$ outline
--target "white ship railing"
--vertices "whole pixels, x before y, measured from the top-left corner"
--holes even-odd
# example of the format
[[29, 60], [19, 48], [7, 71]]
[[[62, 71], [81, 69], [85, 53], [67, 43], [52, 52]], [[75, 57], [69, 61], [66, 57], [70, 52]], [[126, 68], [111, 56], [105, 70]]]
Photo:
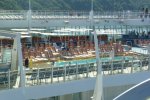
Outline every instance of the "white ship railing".
[[[41, 10], [33, 10], [32, 9], [31, 14], [33, 20], [46, 19], [89, 19], [89, 12], [87, 11], [54, 11], [48, 10], [50, 11], [46, 10], [47, 11]], [[146, 18], [150, 18], [150, 14], [146, 14], [142, 12], [133, 11], [135, 12], [130, 11], [114, 12], [105, 12], [95, 11], [94, 14], [94, 19], [129, 19]], [[26, 10], [0, 10], [0, 20], [23, 20], [27, 19], [28, 11]]]
[[[68, 65], [70, 64], [61, 67], [57, 66], [48, 68], [27, 69], [26, 72], [25, 79], [26, 77], [25, 83], [26, 87], [38, 85], [45, 84], [53, 84], [57, 83], [70, 81], [83, 79], [87, 78], [96, 77], [97, 71], [97, 64], [95, 63], [88, 63], [88, 62], [84, 64], [80, 64], [76, 63], [76, 65]], [[123, 60], [118, 62], [115, 61], [105, 62], [102, 63], [103, 74], [104, 76], [108, 75], [125, 74], [129, 74], [143, 71], [147, 71], [148, 69], [149, 58], [146, 57], [138, 59], [135, 57], [133, 57], [133, 60], [127, 61]], [[18, 73], [18, 71], [9, 71], [7, 72], [1, 72], [0, 75], [0, 79], [1, 89], [5, 89], [18, 88], [20, 87], [20, 76]]]

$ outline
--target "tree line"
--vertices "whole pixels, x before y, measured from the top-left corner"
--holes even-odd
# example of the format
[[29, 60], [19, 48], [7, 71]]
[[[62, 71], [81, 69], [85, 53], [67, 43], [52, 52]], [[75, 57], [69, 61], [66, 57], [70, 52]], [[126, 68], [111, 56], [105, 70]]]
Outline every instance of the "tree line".
[[[89, 11], [91, 8], [91, 0], [30, 0], [31, 2], [31, 9], [36, 10], [85, 10]], [[93, 0], [94, 4], [94, 10], [101, 11], [115, 11], [132, 10], [139, 10], [143, 8], [145, 6], [149, 6], [150, 4], [150, 0]], [[28, 10], [29, 6], [29, 0], [0, 0], [0, 9], [3, 10]]]

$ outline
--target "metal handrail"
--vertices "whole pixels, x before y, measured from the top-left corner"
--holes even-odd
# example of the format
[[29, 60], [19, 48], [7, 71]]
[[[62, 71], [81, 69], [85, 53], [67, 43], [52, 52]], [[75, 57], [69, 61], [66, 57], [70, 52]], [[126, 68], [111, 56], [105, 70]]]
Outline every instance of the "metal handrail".
[[[75, 65], [68, 65], [60, 67], [56, 66], [57, 67], [45, 68], [29, 69], [25, 71], [26, 73], [25, 78], [26, 76], [26, 85], [27, 87], [30, 86], [44, 84], [53, 84], [57, 83], [70, 81], [83, 79], [86, 78], [95, 77], [97, 73], [97, 66], [96, 62], [94, 63], [87, 62], [84, 64], [80, 64], [76, 63]], [[145, 57], [142, 59], [137, 60], [137, 57], [133, 57], [132, 60], [128, 60], [122, 59], [122, 61], [118, 62], [117, 61], [103, 62], [102, 65], [102, 69], [103, 75], [107, 75], [122, 74], [128, 74], [137, 72], [141, 71], [145, 71], [148, 70], [148, 66], [147, 68], [149, 61], [145, 59], [147, 59], [147, 57]], [[6, 72], [0, 72], [0, 77], [1, 83], [0, 81], [1, 87], [2, 85], [4, 89], [10, 89], [14, 87], [19, 88], [20, 74], [17, 72], [19, 71], [10, 71]]]
[[[61, 11], [53, 10], [55, 11], [49, 10], [32, 10], [31, 13], [32, 19], [55, 19], [53, 18], [58, 19], [56, 18], [63, 19], [85, 19], [89, 18], [89, 12], [87, 11]], [[113, 12], [105, 12], [95, 11], [94, 14], [94, 18], [97, 19], [133, 19], [137, 18], [150, 17], [150, 14], [146, 14], [142, 12], [135, 11], [131, 12], [131, 11]], [[18, 17], [18, 19], [20, 18], [24, 19], [24, 18], [26, 19], [27, 18], [28, 10], [0, 10], [0, 16], [4, 16], [4, 20], [7, 15], [9, 20], [10, 19], [12, 18], [8, 16], [14, 16]], [[35, 15], [38, 18], [34, 18]], [[20, 17], [17, 16], [22, 16]]]

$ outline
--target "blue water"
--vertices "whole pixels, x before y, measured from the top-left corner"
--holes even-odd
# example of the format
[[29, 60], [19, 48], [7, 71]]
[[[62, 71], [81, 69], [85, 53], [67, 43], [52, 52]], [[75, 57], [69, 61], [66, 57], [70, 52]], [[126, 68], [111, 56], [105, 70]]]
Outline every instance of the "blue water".
[[[92, 58], [94, 59], [89, 59], [77, 60], [65, 61], [55, 62], [54, 66], [57, 67], [61, 67], [70, 65], [74, 65], [79, 64], [77, 65], [85, 64], [89, 63], [87, 64], [92, 63], [96, 63], [96, 59]], [[122, 61], [123, 59], [126, 60], [130, 60], [134, 57], [128, 56], [118, 56], [113, 58], [115, 59], [112, 61]], [[111, 58], [109, 57], [104, 57], [106, 58], [101, 58], [102, 63], [103, 62], [107, 62], [111, 61]]]

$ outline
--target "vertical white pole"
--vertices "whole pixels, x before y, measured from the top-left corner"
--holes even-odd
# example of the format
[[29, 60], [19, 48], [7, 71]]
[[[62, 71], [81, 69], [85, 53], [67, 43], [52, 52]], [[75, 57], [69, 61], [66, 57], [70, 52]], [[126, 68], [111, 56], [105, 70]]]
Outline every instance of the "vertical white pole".
[[20, 87], [22, 88], [22, 92], [24, 97], [21, 99], [26, 100], [27, 100], [27, 97], [25, 95], [25, 72], [23, 64], [22, 50], [21, 46], [22, 48], [21, 43], [21, 34], [19, 33], [17, 33], [17, 48], [18, 54], [17, 52], [18, 58], [18, 67], [20, 70]]
[[2, 38], [1, 40], [1, 54], [2, 64], [3, 62], [3, 47]]
[[51, 72], [51, 83], [53, 83], [53, 67], [52, 65]]
[[91, 2], [91, 11], [95, 10], [92, 8], [94, 7], [93, 4], [93, 0]]
[[96, 57], [97, 66], [98, 70], [97, 71], [96, 82], [94, 91], [93, 96], [93, 98], [91, 99], [96, 100], [103, 100], [103, 90], [102, 75], [102, 65], [99, 55], [100, 57], [99, 53], [99, 49], [98, 46], [99, 48], [98, 44], [97, 33], [96, 35], [94, 24], [94, 20], [93, 16], [94, 18], [93, 9], [93, 0], [91, 2], [91, 10], [90, 14], [91, 26], [93, 27], [94, 35], [94, 41], [95, 45]]
[[17, 35], [14, 39], [12, 52], [11, 55], [11, 63], [12, 61], [11, 66], [11, 71], [13, 71], [19, 69], [18, 66], [18, 62], [17, 64], [18, 60], [18, 48], [17, 50], [18, 43], [18, 39]]
[[40, 74], [39, 76], [40, 71], [38, 67], [37, 74], [37, 83], [39, 86], [39, 78]]
[[20, 69], [20, 85], [22, 88], [25, 87], [25, 71], [23, 65], [23, 60], [22, 53], [21, 44], [20, 37], [21, 39], [21, 34], [17, 33], [17, 50], [18, 48], [17, 52], [18, 50], [17, 56], [18, 54], [18, 65]]
[[[8, 87], [10, 90], [10, 69], [8, 72]], [[14, 80], [13, 79], [13, 81], [14, 81]]]
[[29, 0], [29, 10], [31, 10], [31, 0]]
[[103, 81], [102, 77], [103, 79], [102, 74], [102, 63], [99, 56], [101, 56], [99, 54], [98, 41], [96, 32], [94, 30], [94, 40], [95, 46], [96, 56], [97, 68], [98, 66], [96, 81], [94, 92], [93, 96], [93, 100], [103, 100], [103, 82], [102, 79]]
[[28, 26], [30, 32], [31, 26], [31, 1], [29, 0], [29, 5], [28, 18]]
[[78, 63], [76, 61], [76, 81], [78, 78]]
[[91, 26], [93, 27], [93, 0], [91, 2], [91, 10], [89, 16]]
[[86, 64], [87, 68], [86, 66], [87, 70], [86, 76], [88, 79], [89, 71], [89, 64], [86, 60]]
[[149, 56], [148, 65], [148, 70], [150, 70], [150, 43], [148, 46], [148, 58]]
[[[28, 23], [28, 32], [30, 35], [31, 27], [32, 16], [31, 7], [31, 0], [29, 0], [29, 7], [28, 14], [27, 18], [29, 19], [27, 19]], [[32, 47], [32, 35], [30, 39], [31, 45]]]
[[133, 73], [133, 63], [134, 57], [132, 57], [131, 68], [131, 73]]
[[66, 64], [64, 67], [64, 83], [66, 80]]

